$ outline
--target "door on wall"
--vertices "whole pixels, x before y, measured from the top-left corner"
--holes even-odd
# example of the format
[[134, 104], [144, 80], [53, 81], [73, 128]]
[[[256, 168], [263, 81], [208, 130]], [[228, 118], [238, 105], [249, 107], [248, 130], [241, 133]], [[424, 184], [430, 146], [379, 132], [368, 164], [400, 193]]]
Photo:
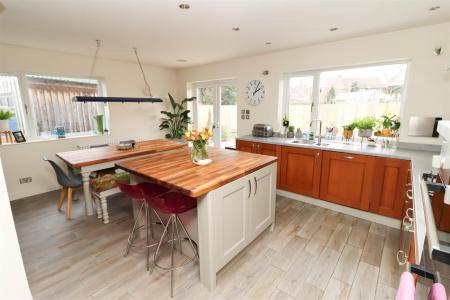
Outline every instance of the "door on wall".
[[194, 104], [194, 124], [197, 129], [201, 130], [205, 127], [212, 128], [214, 136], [209, 145], [220, 147], [234, 146], [237, 133], [237, 88], [235, 83], [231, 81], [215, 81], [213, 82], [208, 82], [195, 85], [195, 94], [197, 98]]

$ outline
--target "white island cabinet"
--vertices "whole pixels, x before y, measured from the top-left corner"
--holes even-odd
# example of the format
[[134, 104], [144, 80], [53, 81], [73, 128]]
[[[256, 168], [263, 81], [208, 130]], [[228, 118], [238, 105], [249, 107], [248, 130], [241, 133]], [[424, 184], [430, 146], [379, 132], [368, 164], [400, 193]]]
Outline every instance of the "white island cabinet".
[[218, 271], [269, 226], [273, 224], [275, 216], [276, 180], [276, 164], [272, 164], [221, 187], [212, 192], [212, 202], [215, 224], [214, 232], [215, 248], [215, 271]]

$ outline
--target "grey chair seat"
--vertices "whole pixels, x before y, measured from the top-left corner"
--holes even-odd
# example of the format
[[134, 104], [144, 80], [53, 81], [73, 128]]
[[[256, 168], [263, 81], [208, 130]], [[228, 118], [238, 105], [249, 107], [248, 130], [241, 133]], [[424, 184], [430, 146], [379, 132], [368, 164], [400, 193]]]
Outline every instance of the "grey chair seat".
[[55, 163], [55, 162], [44, 157], [43, 159], [51, 164], [56, 174], [58, 183], [63, 187], [68, 188], [74, 188], [78, 187], [82, 185], [82, 180], [80, 175], [68, 175], [62, 170], [60, 166]]

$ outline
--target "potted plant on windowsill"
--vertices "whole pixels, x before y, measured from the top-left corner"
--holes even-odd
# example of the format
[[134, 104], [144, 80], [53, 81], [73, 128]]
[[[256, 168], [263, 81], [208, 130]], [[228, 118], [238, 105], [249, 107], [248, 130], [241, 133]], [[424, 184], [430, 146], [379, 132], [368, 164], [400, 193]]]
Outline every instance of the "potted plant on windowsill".
[[165, 116], [161, 119], [162, 121], [158, 128], [161, 130], [167, 130], [165, 137], [169, 139], [176, 139], [181, 140], [183, 136], [186, 131], [191, 120], [189, 116], [190, 110], [187, 109], [187, 103], [196, 99], [196, 97], [186, 98], [179, 103], [174, 100], [174, 99], [169, 92], [168, 97], [169, 95], [170, 105], [171, 111], [160, 111]]
[[353, 137], [353, 132], [356, 127], [357, 124], [354, 121], [351, 123], [343, 126], [343, 135], [344, 139], [348, 141], [349, 140]]
[[8, 110], [4, 110], [0, 109], [0, 132], [9, 131], [9, 121], [14, 115], [14, 113]]
[[359, 137], [364, 138], [369, 138], [371, 137], [373, 133], [373, 129], [377, 124], [377, 118], [371, 116], [369, 117], [362, 118], [356, 121], [356, 128], [358, 128], [358, 133]]
[[289, 126], [288, 125], [287, 138], [294, 138], [295, 134], [295, 126], [291, 126], [293, 125]]

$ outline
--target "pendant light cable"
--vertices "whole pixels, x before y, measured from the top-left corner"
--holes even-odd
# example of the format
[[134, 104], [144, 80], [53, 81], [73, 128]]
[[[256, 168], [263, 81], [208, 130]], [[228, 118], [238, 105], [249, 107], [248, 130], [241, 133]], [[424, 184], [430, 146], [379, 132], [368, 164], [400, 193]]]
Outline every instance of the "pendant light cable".
[[147, 87], [149, 95], [149, 97], [152, 97], [152, 95], [151, 91], [150, 86], [145, 75], [145, 73], [143, 69], [143, 67], [139, 58], [137, 48], [133, 48], [135, 54], [137, 59], [138, 64], [140, 68], [143, 78], [144, 81]]
[[99, 50], [101, 46], [101, 40], [97, 39], [96, 42], [97, 45], [93, 60], [93, 62], [90, 71], [89, 79], [93, 80], [93, 74], [95, 67], [99, 51]]

